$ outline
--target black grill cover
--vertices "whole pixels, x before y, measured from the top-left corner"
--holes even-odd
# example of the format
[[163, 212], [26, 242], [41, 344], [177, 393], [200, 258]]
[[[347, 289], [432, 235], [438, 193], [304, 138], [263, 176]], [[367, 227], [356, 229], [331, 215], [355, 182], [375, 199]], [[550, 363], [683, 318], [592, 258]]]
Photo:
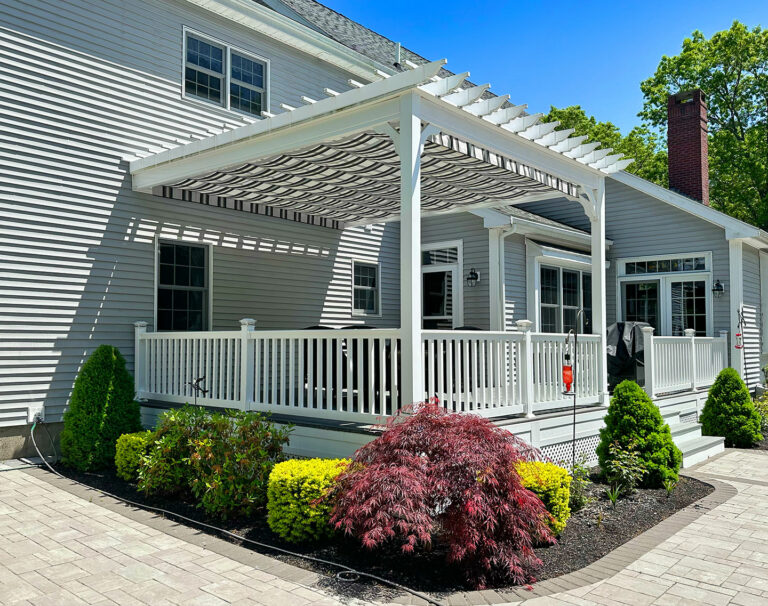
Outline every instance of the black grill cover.
[[641, 329], [650, 324], [642, 322], [621, 322], [610, 325], [607, 329], [607, 364], [609, 387], [610, 391], [622, 381], [628, 379], [642, 383], [644, 378], [643, 365], [643, 335]]

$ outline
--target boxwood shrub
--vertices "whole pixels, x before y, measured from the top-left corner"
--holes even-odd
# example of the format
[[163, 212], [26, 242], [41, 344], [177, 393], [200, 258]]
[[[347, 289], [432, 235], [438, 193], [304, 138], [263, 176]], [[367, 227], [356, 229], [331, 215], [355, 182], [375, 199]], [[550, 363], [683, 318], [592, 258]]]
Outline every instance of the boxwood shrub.
[[63, 461], [66, 465], [82, 471], [103, 469], [114, 465], [116, 441], [120, 435], [141, 430], [139, 405], [134, 399], [135, 392], [133, 378], [127, 371], [125, 361], [118, 349], [110, 345], [100, 345], [88, 358], [76, 378], [68, 409], [64, 415], [64, 427], [60, 436]]
[[549, 526], [555, 534], [560, 534], [565, 528], [571, 512], [569, 505], [571, 477], [567, 470], [553, 463], [536, 461], [518, 463], [516, 467], [524, 487], [533, 492], [542, 500], [551, 516]]
[[301, 460], [295, 459], [279, 463], [273, 469], [269, 477], [267, 496], [268, 523], [273, 532], [289, 542], [300, 542], [317, 540], [331, 536], [332, 530], [329, 521], [333, 505], [327, 495], [333, 490], [337, 476], [350, 464], [348, 459], [319, 459]]
[[633, 450], [637, 452], [647, 472], [642, 479], [642, 486], [660, 488], [666, 480], [677, 481], [683, 455], [673, 442], [669, 427], [664, 421], [658, 408], [640, 386], [631, 381], [624, 381], [615, 388], [605, 420], [605, 427], [600, 430], [600, 441], [597, 450], [600, 465], [604, 473], [609, 467], [611, 445], [615, 443], [623, 450]]
[[751, 399], [750, 394], [745, 384], [734, 368], [725, 368], [719, 374], [710, 390], [700, 418], [704, 435], [725, 437], [725, 446], [747, 448], [763, 438], [761, 431], [761, 418]]
[[134, 433], [124, 434], [119, 437], [116, 444], [115, 464], [117, 475], [126, 481], [133, 482], [138, 478], [138, 471], [142, 460], [154, 439], [154, 434], [150, 431], [143, 431]]

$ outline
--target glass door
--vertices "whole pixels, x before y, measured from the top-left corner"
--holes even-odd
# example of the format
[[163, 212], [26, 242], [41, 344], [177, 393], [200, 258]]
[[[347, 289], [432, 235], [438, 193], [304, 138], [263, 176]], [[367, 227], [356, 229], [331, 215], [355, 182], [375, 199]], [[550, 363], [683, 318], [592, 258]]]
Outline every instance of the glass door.
[[695, 329], [697, 336], [707, 336], [707, 295], [706, 282], [702, 280], [690, 280], [686, 281], [670, 281], [671, 320], [671, 335], [676, 336], [684, 336], [684, 330], [690, 328]]
[[457, 268], [438, 268], [422, 267], [423, 329], [451, 329], [456, 327], [456, 320], [455, 301], [457, 301], [456, 287], [458, 276]]
[[645, 322], [651, 325], [659, 333], [661, 328], [659, 315], [660, 305], [660, 280], [651, 281], [627, 281], [622, 283], [622, 294], [623, 316], [624, 321], [639, 322]]

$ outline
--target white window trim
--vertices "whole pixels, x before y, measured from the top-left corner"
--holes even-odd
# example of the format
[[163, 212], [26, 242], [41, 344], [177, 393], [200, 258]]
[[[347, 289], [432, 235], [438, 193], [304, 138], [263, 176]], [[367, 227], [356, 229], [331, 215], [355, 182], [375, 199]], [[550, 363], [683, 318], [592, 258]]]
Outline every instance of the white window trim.
[[[159, 247], [161, 242], [165, 242], [175, 244], [186, 244], [195, 245], [207, 248], [208, 277], [207, 326], [206, 330], [212, 330], [213, 322], [213, 285], [214, 245], [209, 242], [201, 242], [197, 240], [188, 240], [181, 237], [175, 238], [164, 236], [155, 236], [153, 246], [154, 254], [153, 273], [154, 271], [153, 286], [153, 328], [157, 333], [158, 329], [158, 300], [159, 278]], [[166, 332], [175, 332], [173, 331], [163, 331]]]
[[[624, 282], [644, 282], [658, 280], [660, 284], [659, 304], [661, 326], [656, 334], [660, 336], [670, 335], [672, 331], [672, 310], [669, 298], [669, 283], [681, 281], [705, 281], [707, 336], [714, 336], [714, 322], [712, 286], [712, 254], [710, 250], [706, 252], [678, 253], [621, 258], [616, 260], [617, 268], [616, 297], [616, 322], [624, 321], [623, 299], [622, 292]], [[695, 257], [705, 257], [705, 270], [648, 273], [642, 274], [626, 274], [626, 264], [632, 262], [690, 258]]]
[[[351, 317], [382, 318], [382, 296], [381, 273], [381, 265], [379, 261], [362, 258], [352, 258], [350, 266], [350, 289], [350, 299]], [[354, 282], [355, 266], [358, 263], [376, 266], [376, 283], [377, 313], [371, 313], [360, 310], [356, 310], [354, 306], [354, 296], [355, 286]]]
[[[265, 65], [262, 111], [269, 112], [271, 107], [270, 102], [271, 64], [269, 59], [218, 39], [185, 25], [182, 29], [181, 86], [181, 96], [183, 100], [201, 104], [207, 107], [217, 107], [244, 116], [259, 119], [264, 117], [231, 108], [230, 103], [231, 57], [232, 51], [259, 62]], [[187, 49], [187, 37], [189, 33], [224, 49], [224, 69], [222, 91], [222, 102], [218, 103], [191, 95], [186, 94], [186, 80], [185, 76]]]
[[[557, 267], [561, 270], [566, 269], [576, 270], [582, 272], [592, 273], [591, 255], [568, 251], [542, 244], [526, 239], [526, 282], [528, 318], [532, 321], [535, 333], [541, 331], [540, 295], [541, 281], [541, 266]], [[562, 295], [562, 281], [561, 283], [561, 297]], [[579, 286], [583, 290], [583, 284]], [[582, 291], [582, 302], [584, 296]]]
[[[422, 243], [421, 248], [422, 252], [432, 250], [447, 248], [457, 248], [457, 262], [444, 264], [424, 265], [420, 258], [421, 270], [421, 274], [430, 273], [452, 269], [456, 270], [454, 306], [453, 324], [453, 328], [464, 326], [464, 290], [463, 285], [464, 281], [463, 260], [464, 252], [462, 239], [454, 240]], [[422, 293], [422, 302], [421, 319], [423, 324], [424, 319], [423, 314], [423, 291]], [[420, 285], [423, 290], [423, 277]]]

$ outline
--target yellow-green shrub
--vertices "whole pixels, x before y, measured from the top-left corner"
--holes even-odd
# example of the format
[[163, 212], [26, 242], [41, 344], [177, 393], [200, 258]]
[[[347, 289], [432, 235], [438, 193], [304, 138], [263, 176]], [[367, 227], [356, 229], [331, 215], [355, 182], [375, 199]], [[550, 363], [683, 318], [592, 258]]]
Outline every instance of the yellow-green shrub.
[[135, 481], [138, 476], [138, 471], [141, 459], [146, 453], [148, 448], [153, 440], [153, 432], [149, 431], [143, 431], [141, 432], [131, 433], [120, 435], [116, 442], [116, 446], [115, 463], [117, 475], [127, 481]]
[[330, 535], [332, 530], [329, 523], [332, 504], [326, 500], [321, 500], [334, 485], [336, 477], [343, 471], [350, 462], [345, 459], [315, 459], [305, 460], [295, 459], [276, 464], [269, 476], [267, 494], [268, 523], [272, 531], [287, 541], [296, 542], [321, 539]]
[[565, 527], [570, 515], [570, 509], [569, 505], [571, 478], [566, 469], [552, 463], [540, 462], [521, 462], [516, 467], [524, 487], [533, 492], [542, 500], [552, 517], [550, 527], [555, 534], [559, 534]]

